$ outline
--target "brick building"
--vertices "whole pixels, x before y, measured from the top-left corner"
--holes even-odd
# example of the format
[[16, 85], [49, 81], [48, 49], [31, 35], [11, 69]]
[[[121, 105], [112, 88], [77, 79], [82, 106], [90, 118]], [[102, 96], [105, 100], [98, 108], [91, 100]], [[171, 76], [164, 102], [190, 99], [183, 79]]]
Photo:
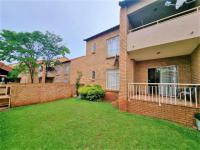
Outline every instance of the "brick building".
[[0, 62], [0, 82], [6, 82], [6, 80], [8, 73], [13, 69], [7, 65], [3, 64], [5, 63]]
[[[140, 0], [136, 1], [124, 0], [119, 3], [120, 7], [120, 25], [114, 27], [86, 39], [86, 56], [72, 59], [70, 63], [70, 83], [74, 84], [77, 77], [77, 72], [82, 72], [83, 76], [81, 80], [82, 84], [89, 84], [96, 83], [101, 84], [103, 88], [107, 91], [107, 98], [113, 100], [119, 99], [113, 103], [122, 110], [166, 119], [189, 125], [193, 125], [193, 114], [199, 111], [200, 95], [200, 6], [200, 0], [193, 1], [179, 5], [173, 4], [174, 0], [169, 6], [165, 1], [153, 0]], [[186, 114], [183, 118], [182, 114]]]
[[[65, 57], [62, 57], [55, 60], [59, 62], [59, 64], [54, 66], [54, 67], [47, 68], [43, 65], [42, 65], [42, 61], [38, 61], [39, 64], [41, 64], [36, 70], [36, 73], [34, 77], [34, 83], [69, 83], [69, 74], [70, 66], [69, 59]], [[31, 83], [31, 79], [29, 74], [25, 73], [21, 73], [19, 76], [17, 81], [20, 83]], [[18, 64], [12, 64], [11, 66], [13, 67]]]
[[[66, 60], [58, 67], [57, 72], [51, 76], [49, 71], [46, 82], [67, 82], [74, 85], [80, 71], [82, 73], [81, 84], [100, 84], [106, 91], [106, 98], [113, 101], [118, 100], [113, 103], [122, 110], [171, 120], [189, 125], [193, 125], [193, 114], [199, 111], [200, 103], [200, 0], [192, 1], [178, 5], [169, 2], [157, 0], [124, 0], [119, 3], [120, 7], [120, 24], [107, 30], [85, 39], [86, 43], [86, 55], [70, 60]], [[45, 82], [42, 78], [42, 71], [41, 75], [37, 77], [36, 82]]]

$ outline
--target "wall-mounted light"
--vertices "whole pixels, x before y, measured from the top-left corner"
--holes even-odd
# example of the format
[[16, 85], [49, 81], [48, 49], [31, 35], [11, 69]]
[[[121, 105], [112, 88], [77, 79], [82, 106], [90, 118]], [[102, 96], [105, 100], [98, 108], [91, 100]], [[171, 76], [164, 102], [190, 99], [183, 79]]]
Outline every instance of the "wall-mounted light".
[[158, 55], [161, 53], [159, 52], [155, 53]]

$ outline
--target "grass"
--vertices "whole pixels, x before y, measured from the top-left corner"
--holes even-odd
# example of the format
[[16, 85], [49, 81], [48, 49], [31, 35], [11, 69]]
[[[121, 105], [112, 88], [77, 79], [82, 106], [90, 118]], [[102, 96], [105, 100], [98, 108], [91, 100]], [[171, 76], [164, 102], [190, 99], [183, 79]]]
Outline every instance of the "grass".
[[131, 149], [149, 149], [192, 149], [190, 150], [200, 149], [200, 133], [191, 129], [183, 127], [174, 123], [170, 123], [170, 122], [143, 116], [120, 112], [108, 103], [98, 103], [85, 101], [77, 99], [69, 99], [67, 100], [62, 100], [48, 103], [22, 107], [14, 108], [8, 111], [0, 112], [0, 149], [57, 149], [93, 149], [97, 150], [108, 149], [113, 149], [118, 150], [122, 149], [126, 150]]

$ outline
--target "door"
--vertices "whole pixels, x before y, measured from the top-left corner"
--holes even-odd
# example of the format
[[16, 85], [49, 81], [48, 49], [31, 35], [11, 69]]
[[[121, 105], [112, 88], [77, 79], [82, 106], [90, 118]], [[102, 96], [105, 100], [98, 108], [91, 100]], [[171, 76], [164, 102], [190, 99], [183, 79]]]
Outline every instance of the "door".
[[148, 71], [148, 84], [149, 82], [148, 87], [148, 93], [152, 93], [150, 94], [154, 93], [152, 94], [158, 93], [158, 84], [150, 84], [153, 83], [160, 83], [160, 70], [157, 68], [149, 68]]
[[[166, 66], [168, 67], [164, 67], [160, 68], [160, 83], [177, 83], [178, 81], [178, 73], [177, 66]], [[163, 93], [164, 96], [174, 96], [176, 91], [175, 92], [176, 88], [176, 85], [164, 85], [163, 87], [164, 89], [163, 90], [165, 91], [161, 92], [159, 93]]]
[[[175, 92], [175, 87], [177, 86], [162, 85], [162, 88], [161, 87], [161, 86], [154, 84], [150, 84], [153, 83], [177, 83], [178, 81], [178, 73], [177, 66], [168, 66], [164, 67], [154, 68], [149, 68], [148, 71], [148, 79], [149, 87], [148, 89], [149, 93], [152, 93], [153, 90], [153, 94], [158, 93], [161, 95], [168, 96], [174, 96], [176, 91]], [[161, 89], [163, 90], [162, 92]]]

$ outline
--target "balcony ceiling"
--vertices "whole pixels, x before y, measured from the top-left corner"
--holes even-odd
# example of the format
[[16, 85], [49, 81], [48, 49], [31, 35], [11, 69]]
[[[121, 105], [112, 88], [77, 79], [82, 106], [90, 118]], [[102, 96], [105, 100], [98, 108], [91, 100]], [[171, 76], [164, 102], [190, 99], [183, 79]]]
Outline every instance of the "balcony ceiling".
[[200, 37], [195, 37], [197, 38], [187, 39], [189, 40], [184, 40], [176, 42], [169, 43], [156, 46], [154, 46], [146, 48], [136, 50], [128, 52], [129, 56], [131, 59], [135, 59], [136, 61], [140, 61], [147, 60], [163, 58], [179, 56], [188, 55], [190, 55], [200, 43]]
[[[130, 29], [139, 27], [141, 26], [157, 20], [173, 15], [187, 10], [198, 6], [200, 5], [200, 0], [195, 1], [194, 3], [188, 4], [186, 5], [185, 3], [180, 9], [176, 10], [175, 7], [166, 7], [165, 5], [165, 1], [163, 0], [158, 0], [160, 1], [156, 1], [136, 11], [129, 14], [128, 15], [130, 25]], [[170, 0], [173, 2], [171, 3], [176, 3], [176, 0]]]

